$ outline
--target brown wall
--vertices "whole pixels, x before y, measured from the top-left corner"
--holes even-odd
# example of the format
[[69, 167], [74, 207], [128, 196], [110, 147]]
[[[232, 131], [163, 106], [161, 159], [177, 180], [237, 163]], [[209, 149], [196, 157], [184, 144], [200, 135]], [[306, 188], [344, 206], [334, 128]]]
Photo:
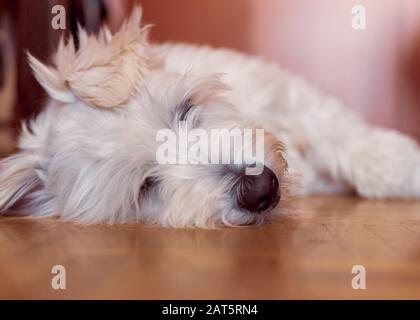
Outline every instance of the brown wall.
[[[159, 41], [182, 41], [231, 48], [265, 57], [278, 63], [291, 71], [302, 75], [325, 92], [336, 96], [350, 108], [361, 114], [373, 123], [402, 130], [420, 139], [420, 38], [420, 2], [416, 0], [361, 0], [357, 2], [367, 8], [367, 29], [362, 31], [351, 29], [351, 10], [355, 0], [152, 0], [103, 0], [108, 10], [108, 22], [113, 30], [117, 29], [133, 3], [140, 2], [144, 9], [144, 20], [155, 25], [152, 32], [152, 39]], [[67, 3], [69, 16], [73, 14], [70, 4], [75, 4], [77, 0], [48, 0], [4, 2], [0, 1], [0, 16], [6, 9], [4, 4], [13, 4], [17, 9], [17, 18], [13, 19], [18, 35], [15, 45], [18, 63], [18, 102], [14, 112], [17, 122], [36, 113], [37, 107], [43, 104], [45, 95], [36, 84], [26, 64], [24, 50], [28, 49], [39, 57], [47, 58], [53, 47], [52, 39], [57, 37], [49, 28], [50, 6], [59, 3]], [[2, 103], [0, 115], [6, 112]], [[3, 120], [3, 128], [8, 123]]]
[[394, 127], [420, 138], [420, 99], [417, 93], [420, 87], [420, 68], [417, 68], [420, 55], [420, 3], [416, 0], [362, 0], [356, 2], [365, 6], [367, 10], [367, 29], [362, 31], [351, 29], [351, 7], [356, 4], [354, 0], [315, 0], [311, 1], [291, 0], [139, 0], [144, 8], [145, 20], [156, 25], [152, 32], [152, 39], [160, 41], [183, 41], [227, 47], [263, 56], [280, 64], [284, 67], [304, 76], [322, 90], [338, 97], [349, 107], [363, 115], [373, 123], [389, 127]]

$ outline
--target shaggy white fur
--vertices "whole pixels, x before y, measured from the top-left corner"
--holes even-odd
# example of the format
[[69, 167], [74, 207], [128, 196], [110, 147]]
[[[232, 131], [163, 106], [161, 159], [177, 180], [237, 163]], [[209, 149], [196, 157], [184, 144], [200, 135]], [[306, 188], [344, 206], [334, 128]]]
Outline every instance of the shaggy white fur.
[[147, 39], [147, 28], [140, 28], [141, 11], [137, 8], [129, 20], [115, 36], [104, 28], [98, 37], [88, 36], [85, 31], [79, 30], [80, 48], [76, 50], [71, 39], [67, 43], [61, 42], [56, 54], [53, 67], [46, 66], [30, 55], [29, 60], [37, 79], [52, 99], [37, 118], [23, 127], [18, 153], [0, 162], [0, 210], [4, 213], [14, 210], [34, 216], [55, 216], [83, 223], [121, 223], [139, 221], [174, 227], [208, 227], [260, 223], [282, 208], [282, 202], [275, 208], [258, 213], [238, 208], [233, 189], [237, 179], [235, 171], [219, 165], [161, 165], [156, 162], [156, 132], [164, 127], [176, 130], [186, 104], [193, 104], [186, 120], [189, 126], [210, 130], [214, 128], [265, 128], [265, 166], [270, 168], [280, 182], [283, 197], [289, 194], [294, 180], [299, 180], [299, 193], [355, 191], [362, 196], [374, 198], [398, 197], [407, 198], [420, 197], [420, 149], [412, 139], [397, 132], [371, 127], [343, 107], [334, 98], [323, 95], [305, 83], [302, 79], [287, 73], [274, 64], [228, 50], [179, 44], [151, 45]]

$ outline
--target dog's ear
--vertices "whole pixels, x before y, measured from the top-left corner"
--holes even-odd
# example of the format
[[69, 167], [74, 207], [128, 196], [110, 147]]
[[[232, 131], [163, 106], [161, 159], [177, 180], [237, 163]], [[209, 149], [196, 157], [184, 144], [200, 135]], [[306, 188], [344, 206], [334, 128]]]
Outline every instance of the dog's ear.
[[35, 189], [41, 182], [36, 168], [37, 162], [36, 156], [29, 153], [21, 152], [0, 161], [0, 214], [13, 208], [19, 203], [19, 201], [24, 199], [26, 195]]
[[38, 81], [52, 98], [63, 103], [71, 103], [79, 99], [94, 107], [105, 108], [114, 108], [122, 105], [135, 93], [149, 69], [149, 59], [146, 53], [148, 42], [148, 27], [140, 27], [141, 17], [141, 9], [137, 6], [131, 16], [123, 25], [119, 31], [113, 35], [104, 26], [97, 37], [87, 34], [85, 30], [79, 27], [79, 49], [76, 51], [72, 38], [66, 44], [62, 39], [54, 58], [54, 67], [46, 66], [28, 53], [30, 65]]

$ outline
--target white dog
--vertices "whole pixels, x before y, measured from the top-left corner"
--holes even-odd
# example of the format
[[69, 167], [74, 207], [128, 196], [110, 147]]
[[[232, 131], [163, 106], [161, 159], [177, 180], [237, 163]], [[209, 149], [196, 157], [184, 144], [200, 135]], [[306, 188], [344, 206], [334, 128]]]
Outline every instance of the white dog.
[[[154, 45], [147, 41], [148, 27], [140, 28], [141, 11], [137, 8], [129, 20], [114, 36], [104, 27], [97, 37], [87, 35], [84, 30], [79, 30], [80, 47], [76, 50], [71, 38], [67, 43], [61, 42], [55, 55], [54, 66], [46, 66], [30, 55], [29, 61], [37, 79], [51, 98], [46, 108], [38, 117], [23, 128], [18, 153], [0, 162], [0, 210], [4, 213], [15, 211], [34, 216], [55, 216], [83, 223], [120, 223], [142, 221], [173, 227], [208, 227], [260, 223], [281, 208], [280, 195], [287, 196], [294, 179], [299, 178], [300, 194], [340, 192], [354, 190], [361, 196], [372, 198], [420, 198], [420, 149], [412, 139], [396, 132], [371, 127], [345, 109], [333, 98], [322, 95], [302, 80], [283, 71], [277, 65], [228, 50], [177, 44]], [[244, 175], [245, 164], [219, 165], [161, 164], [156, 161], [157, 133], [162, 127], [178, 131], [181, 120], [189, 127], [210, 130], [214, 128], [265, 128], [264, 168], [260, 175]]]

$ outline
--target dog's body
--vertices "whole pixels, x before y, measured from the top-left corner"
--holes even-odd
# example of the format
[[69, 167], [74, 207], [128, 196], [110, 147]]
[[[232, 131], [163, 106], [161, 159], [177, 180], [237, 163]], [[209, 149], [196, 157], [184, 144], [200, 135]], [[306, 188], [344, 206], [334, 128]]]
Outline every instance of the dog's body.
[[225, 93], [232, 102], [244, 116], [260, 123], [286, 145], [289, 174], [298, 177], [300, 188], [296, 191], [302, 194], [343, 192], [355, 190], [359, 195], [370, 198], [379, 198], [396, 197], [408, 198], [420, 196], [420, 150], [413, 140], [397, 132], [371, 127], [348, 110], [332, 97], [322, 94], [299, 78], [284, 71], [275, 64], [224, 49], [215, 49], [178, 44], [158, 45], [155, 52], [163, 52], [168, 69], [179, 72], [191, 69], [205, 74], [211, 72], [224, 73], [223, 81], [233, 89]]
[[[81, 48], [76, 52], [71, 44], [61, 44], [56, 57], [56, 69], [48, 68], [32, 57], [30, 61], [37, 78], [52, 98], [45, 111], [22, 134], [19, 153], [1, 162], [0, 185], [0, 208], [4, 213], [18, 205], [23, 213], [39, 216], [60, 216], [66, 219], [87, 223], [143, 221], [174, 227], [194, 226], [207, 227], [221, 224], [232, 225], [262, 222], [267, 215], [278, 211], [278, 180], [283, 194], [287, 193], [291, 177], [299, 181], [299, 193], [355, 191], [362, 196], [374, 198], [400, 197], [405, 198], [420, 198], [420, 149], [412, 139], [396, 132], [371, 127], [340, 105], [335, 99], [322, 95], [299, 78], [286, 73], [274, 64], [228, 50], [177, 44], [150, 45], [139, 28], [139, 14], [135, 14], [118, 35], [111, 36], [105, 29], [98, 39], [90, 38], [81, 30]], [[267, 132], [265, 136], [265, 168], [261, 178], [243, 178], [242, 166], [166, 165], [156, 165], [156, 131], [166, 127], [177, 128], [176, 123], [188, 115], [187, 124], [208, 130], [219, 126], [223, 128], [264, 128]], [[261, 197], [253, 202], [252, 185], [256, 193], [263, 196], [267, 203], [261, 203]]]
[[226, 92], [227, 99], [237, 106], [244, 116], [260, 123], [286, 145], [289, 170], [289, 174], [297, 176], [300, 183], [299, 193], [304, 194], [320, 192], [339, 192], [355, 190], [362, 196], [374, 198], [397, 197], [420, 197], [420, 151], [413, 140], [396, 132], [370, 127], [349, 111], [333, 98], [322, 94], [307, 84], [300, 78], [283, 71], [275, 64], [228, 50], [175, 44], [156, 46], [156, 52], [163, 52], [168, 69], [179, 72], [191, 69], [204, 74], [211, 72], [224, 73], [223, 81], [233, 89]]

